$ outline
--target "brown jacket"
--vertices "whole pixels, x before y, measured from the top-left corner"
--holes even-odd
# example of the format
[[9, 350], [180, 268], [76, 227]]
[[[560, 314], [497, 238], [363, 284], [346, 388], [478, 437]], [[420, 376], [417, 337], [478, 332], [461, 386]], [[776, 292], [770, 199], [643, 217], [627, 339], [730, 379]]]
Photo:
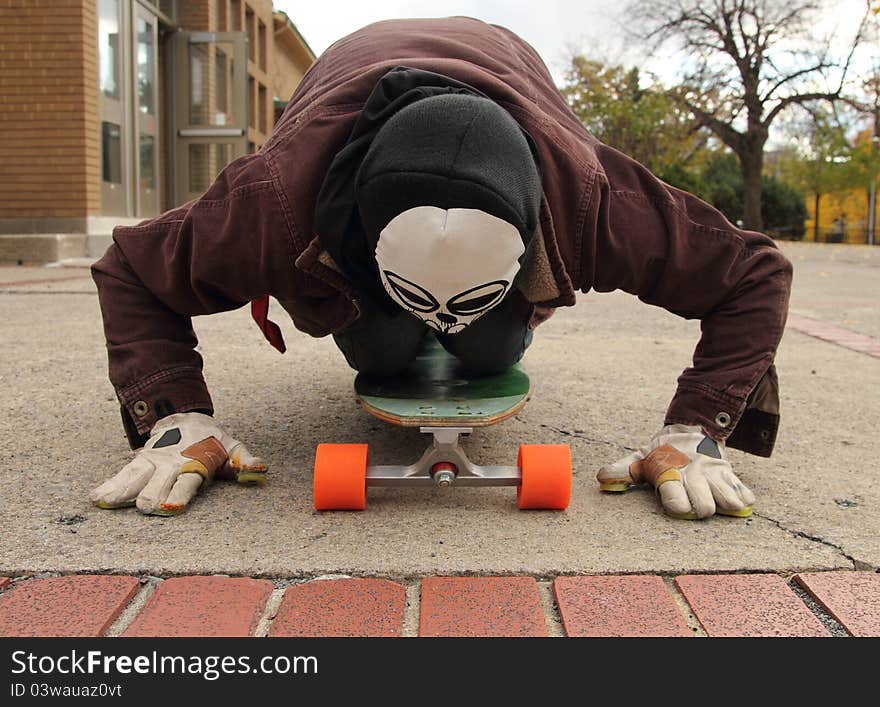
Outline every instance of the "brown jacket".
[[345, 327], [358, 317], [358, 304], [352, 288], [319, 243], [314, 226], [315, 201], [333, 156], [345, 143], [367, 97], [389, 70], [401, 65], [442, 74], [472, 86], [503, 106], [536, 142], [541, 162], [543, 194], [537, 245], [515, 284], [535, 308], [535, 323], [555, 307], [575, 305], [576, 292], [624, 290], [683, 317], [701, 319], [702, 335], [691, 366], [682, 373], [664, 422], [701, 425], [710, 436], [751, 453], [770, 456], [778, 427], [778, 387], [773, 360], [786, 320], [792, 267], [768, 236], [736, 228], [707, 204], [658, 180], [641, 165], [593, 138], [568, 108], [541, 59], [529, 45], [508, 30], [465, 17], [436, 20], [403, 20], [375, 23], [337, 42], [309, 69], [263, 150], [230, 163], [203, 197], [139, 225], [114, 229], [114, 243], [93, 269], [103, 313], [112, 381], [121, 404], [124, 423], [133, 447], [141, 446], [155, 421], [168, 413], [211, 408], [190, 317], [238, 308], [267, 294], [278, 299], [298, 329], [322, 337]]

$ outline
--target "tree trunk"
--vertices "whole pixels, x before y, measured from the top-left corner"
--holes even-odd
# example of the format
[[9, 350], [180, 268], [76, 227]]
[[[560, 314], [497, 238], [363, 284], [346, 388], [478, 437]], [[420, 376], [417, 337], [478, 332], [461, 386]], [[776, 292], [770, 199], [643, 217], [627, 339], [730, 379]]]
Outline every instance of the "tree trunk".
[[763, 221], [761, 211], [762, 174], [763, 151], [759, 150], [754, 154], [740, 155], [740, 164], [743, 182], [743, 227], [748, 230], [763, 231]]
[[821, 196], [819, 192], [817, 191], [814, 196], [814, 242], [819, 242], [819, 220], [820, 202]]

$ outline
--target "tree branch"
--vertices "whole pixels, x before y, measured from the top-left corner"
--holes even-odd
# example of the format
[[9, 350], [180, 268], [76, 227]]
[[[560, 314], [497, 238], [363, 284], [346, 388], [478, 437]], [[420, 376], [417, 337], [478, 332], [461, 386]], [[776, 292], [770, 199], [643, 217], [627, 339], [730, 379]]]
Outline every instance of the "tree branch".
[[851, 63], [854, 55], [862, 39], [872, 11], [869, 5], [863, 16], [843, 68], [837, 93], [841, 92]]
[[840, 88], [836, 91], [831, 93], [824, 93], [818, 92], [814, 93], [794, 94], [781, 99], [760, 124], [767, 129], [779, 113], [787, 107], [793, 104], [802, 104], [810, 101], [821, 100], [825, 100], [833, 103], [840, 99]]
[[782, 77], [760, 98], [762, 104], [771, 99], [774, 92], [787, 83], [801, 76], [824, 69], [831, 68], [836, 65], [832, 63], [827, 63], [823, 60], [818, 63]]
[[723, 121], [704, 109], [690, 101], [686, 98], [673, 92], [669, 94], [674, 100], [685, 106], [696, 115], [700, 125], [708, 128], [717, 135], [725, 144], [738, 153], [742, 150], [743, 135], [737, 131], [728, 123]]

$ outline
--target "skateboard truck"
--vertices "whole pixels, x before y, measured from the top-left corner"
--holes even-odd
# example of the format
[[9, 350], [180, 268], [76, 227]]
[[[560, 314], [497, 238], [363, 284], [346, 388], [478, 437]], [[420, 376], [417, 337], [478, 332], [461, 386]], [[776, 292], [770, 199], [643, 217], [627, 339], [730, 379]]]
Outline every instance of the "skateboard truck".
[[418, 461], [410, 465], [384, 465], [368, 466], [366, 470], [366, 486], [428, 486], [449, 487], [453, 485], [464, 486], [518, 486], [522, 477], [518, 466], [482, 466], [472, 463], [459, 443], [460, 436], [471, 434], [472, 427], [419, 427], [422, 433], [433, 435], [433, 442]]
[[415, 463], [408, 465], [368, 465], [368, 444], [319, 444], [316, 453], [314, 472], [314, 505], [317, 510], [363, 510], [366, 506], [366, 488], [372, 486], [400, 487], [405, 486], [432, 487], [469, 486], [474, 487], [497, 486], [516, 486], [518, 507], [522, 509], [564, 510], [568, 505], [571, 491], [571, 455], [568, 445], [520, 445], [517, 466], [483, 466], [472, 463], [459, 443], [460, 437], [472, 433], [472, 427], [422, 426], [420, 432], [432, 435], [432, 443]]

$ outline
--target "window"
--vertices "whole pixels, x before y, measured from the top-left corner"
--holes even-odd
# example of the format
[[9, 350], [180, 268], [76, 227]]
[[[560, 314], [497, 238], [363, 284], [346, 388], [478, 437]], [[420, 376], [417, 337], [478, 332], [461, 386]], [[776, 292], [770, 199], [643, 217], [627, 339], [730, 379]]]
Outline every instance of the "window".
[[256, 20], [254, 12], [248, 8], [246, 11], [246, 27], [248, 43], [248, 52], [249, 58], [252, 62], [256, 62], [256, 46], [257, 42], [256, 31]]
[[229, 62], [225, 51], [218, 46], [215, 50], [215, 81], [216, 107], [215, 124], [221, 126], [226, 124], [228, 116], [229, 100]]
[[231, 144], [215, 143], [198, 143], [189, 145], [189, 192], [194, 193], [204, 193], [211, 185], [215, 177], [232, 159], [233, 150]]
[[99, 65], [100, 89], [103, 94], [110, 98], [120, 98], [120, 45], [119, 0], [100, 0], [98, 8], [99, 14]]
[[267, 68], [267, 57], [266, 34], [266, 26], [262, 21], [258, 21], [258, 32], [259, 66], [265, 72]]
[[101, 125], [102, 131], [102, 179], [106, 182], [116, 184], [122, 184], [122, 150], [120, 125], [104, 121]]
[[155, 189], [156, 185], [155, 164], [156, 164], [155, 143], [155, 137], [151, 135], [142, 133], [139, 137], [139, 166], [140, 187], [143, 189]]
[[253, 77], [248, 77], [248, 102], [249, 110], [248, 121], [249, 127], [256, 129], [257, 108], [256, 103], [257, 98], [256, 83]]
[[139, 110], [143, 113], [150, 115], [155, 115], [155, 93], [153, 84], [155, 64], [153, 37], [153, 26], [140, 16], [137, 20], [137, 89]]
[[258, 129], [264, 134], [268, 132], [267, 113], [267, 92], [266, 87], [261, 84], [259, 87], [258, 96]]
[[207, 85], [209, 78], [207, 74], [210, 56], [207, 44], [189, 44], [190, 70], [190, 85], [189, 89], [190, 103], [190, 111], [189, 122], [193, 125], [210, 125], [209, 111], [210, 109], [208, 92], [209, 86]]

